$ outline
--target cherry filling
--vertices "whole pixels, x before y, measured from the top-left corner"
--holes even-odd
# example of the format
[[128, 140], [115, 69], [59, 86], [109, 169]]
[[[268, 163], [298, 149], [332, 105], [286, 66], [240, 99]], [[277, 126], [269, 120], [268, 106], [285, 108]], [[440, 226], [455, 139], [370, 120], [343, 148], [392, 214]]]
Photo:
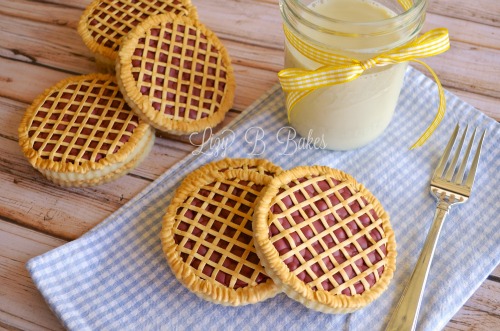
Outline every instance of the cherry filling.
[[226, 183], [216, 182], [206, 185], [186, 199], [177, 212], [174, 240], [178, 247], [182, 260], [198, 271], [198, 276], [207, 279], [213, 279], [219, 283], [234, 289], [255, 285], [265, 282], [268, 278], [263, 269], [254, 249], [251, 222], [254, 203], [263, 186], [238, 179], [234, 179]]
[[132, 57], [132, 74], [142, 95], [148, 96], [154, 109], [174, 119], [180, 118], [194, 120], [208, 117], [219, 109], [226, 89], [226, 69], [216, 65], [221, 61], [217, 48], [208, 40], [206, 36], [194, 27], [166, 23], [163, 29], [157, 28], [150, 29], [148, 36], [140, 39]]
[[108, 155], [118, 152], [123, 145], [128, 142], [139, 122], [139, 118], [134, 114], [124, 100], [116, 83], [100, 80], [96, 80], [91, 82], [73, 83], [64, 88], [64, 92], [56, 91], [49, 95], [38, 109], [34, 117], [28, 134], [33, 142], [33, 149], [40, 153], [41, 158], [78, 164], [84, 161], [92, 161], [96, 162]]
[[[278, 195], [281, 199], [271, 206], [270, 211], [275, 217], [269, 228], [271, 241], [289, 270], [314, 290], [332, 291], [346, 295], [360, 294], [374, 285], [384, 271], [384, 266], [374, 267], [377, 263], [383, 260], [387, 253], [385, 244], [382, 240], [384, 236], [378, 217], [365, 198], [358, 195], [354, 188], [345, 185], [336, 179], [312, 176], [297, 179], [289, 183], [286, 188], [281, 188]], [[341, 285], [369, 269], [373, 270], [365, 276], [348, 286]], [[358, 236], [356, 240], [349, 239], [365, 229], [369, 228], [365, 234]], [[361, 255], [362, 251], [367, 251], [366, 258]], [[306, 186], [298, 185], [307, 181]]]
[[137, 25], [150, 16], [171, 12], [175, 14], [185, 13], [186, 11], [180, 0], [130, 0], [126, 1], [122, 0], [103, 0], [89, 17], [90, 34], [95, 41], [99, 44], [117, 51], [120, 45], [118, 41]]

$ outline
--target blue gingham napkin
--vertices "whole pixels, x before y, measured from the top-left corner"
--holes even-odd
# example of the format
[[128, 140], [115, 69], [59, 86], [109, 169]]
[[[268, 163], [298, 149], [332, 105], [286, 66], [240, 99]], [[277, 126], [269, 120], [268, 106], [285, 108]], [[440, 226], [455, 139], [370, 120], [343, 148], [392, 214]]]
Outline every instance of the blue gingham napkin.
[[[364, 148], [346, 152], [319, 150], [301, 143], [298, 137], [293, 141], [288, 141], [287, 123], [282, 92], [277, 86], [257, 101], [209, 144], [186, 158], [156, 180], [141, 193], [99, 225], [79, 239], [30, 260], [27, 266], [36, 285], [52, 309], [66, 327], [72, 330], [324, 330], [382, 330], [398, 300], [415, 264], [432, 220], [436, 204], [429, 192], [430, 176], [456, 123], [468, 124], [488, 130], [472, 196], [468, 202], [453, 208], [443, 228], [428, 281], [419, 320], [419, 330], [436, 330], [442, 328], [472, 294], [500, 261], [499, 203], [500, 171], [499, 143], [500, 125], [451, 94], [447, 92], [448, 110], [441, 126], [424, 146], [411, 152], [409, 148], [431, 121], [436, 110], [437, 94], [434, 83], [416, 70], [409, 67], [396, 113], [389, 127], [379, 139]], [[378, 299], [365, 308], [354, 313], [341, 315], [328, 315], [309, 310], [282, 294], [261, 303], [237, 308], [220, 306], [204, 301], [188, 291], [173, 276], [162, 254], [159, 237], [162, 217], [175, 189], [186, 174], [208, 162], [225, 157], [253, 157], [266, 158], [285, 168], [311, 164], [327, 165], [348, 172], [375, 194], [389, 213], [396, 236], [398, 251], [397, 270], [388, 290]]]

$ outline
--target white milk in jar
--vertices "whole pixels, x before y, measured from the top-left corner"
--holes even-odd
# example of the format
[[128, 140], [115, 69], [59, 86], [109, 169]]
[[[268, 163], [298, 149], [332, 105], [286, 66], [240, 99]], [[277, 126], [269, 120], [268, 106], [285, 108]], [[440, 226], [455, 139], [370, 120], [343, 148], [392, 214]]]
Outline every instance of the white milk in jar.
[[[319, 0], [315, 1], [281, 0], [280, 5], [285, 23], [292, 33], [312, 46], [336, 54], [359, 60], [365, 60], [404, 44], [416, 36], [420, 30], [424, 19], [426, 0], [414, 0], [414, 7], [406, 12], [397, 1], [357, 0]], [[369, 68], [359, 77], [347, 83], [316, 89], [305, 97], [291, 110], [290, 123], [300, 135], [318, 138], [325, 142], [328, 149], [341, 150], [355, 149], [369, 143], [379, 136], [389, 124], [395, 109], [408, 63]], [[285, 68], [301, 68], [313, 70], [323, 66], [302, 54], [286, 41], [285, 46]]]

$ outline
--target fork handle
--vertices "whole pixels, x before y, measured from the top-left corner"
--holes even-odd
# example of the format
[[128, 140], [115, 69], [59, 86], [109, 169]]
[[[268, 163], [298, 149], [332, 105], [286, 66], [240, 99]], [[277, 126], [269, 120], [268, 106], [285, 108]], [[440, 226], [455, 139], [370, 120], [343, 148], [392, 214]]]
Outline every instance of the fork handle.
[[437, 207], [432, 225], [430, 229], [426, 240], [412, 275], [394, 312], [386, 328], [386, 331], [404, 331], [415, 330], [421, 302], [428, 274], [441, 228], [450, 208], [450, 204], [445, 201], [440, 201]]

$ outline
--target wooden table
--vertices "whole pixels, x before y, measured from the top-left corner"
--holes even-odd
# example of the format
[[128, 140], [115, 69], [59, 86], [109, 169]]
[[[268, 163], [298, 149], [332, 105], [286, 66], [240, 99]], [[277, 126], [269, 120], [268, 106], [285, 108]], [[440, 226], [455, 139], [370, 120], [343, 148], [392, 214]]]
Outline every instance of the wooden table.
[[[173, 137], [158, 139], [149, 157], [132, 173], [112, 183], [93, 188], [81, 189], [64, 189], [51, 184], [29, 165], [18, 145], [17, 129], [24, 110], [39, 93], [65, 77], [97, 71], [94, 60], [76, 32], [77, 21], [89, 0], [0, 0], [0, 328], [18, 330], [62, 329], [61, 325], [44, 302], [25, 269], [27, 260], [77, 238], [99, 223], [138, 193], [151, 182], [194, 149], [186, 140]], [[437, 72], [445, 87], [493, 118], [500, 120], [500, 3], [496, 0], [430, 0], [426, 29], [441, 26], [449, 28], [452, 41], [451, 51], [427, 61]], [[238, 85], [234, 108], [229, 114], [226, 123], [277, 82], [276, 72], [282, 68], [283, 46], [280, 14], [276, 0], [192, 0], [198, 9], [200, 19], [222, 39], [233, 60]], [[500, 268], [497, 268], [448, 324], [446, 330], [485, 330], [500, 329]]]

